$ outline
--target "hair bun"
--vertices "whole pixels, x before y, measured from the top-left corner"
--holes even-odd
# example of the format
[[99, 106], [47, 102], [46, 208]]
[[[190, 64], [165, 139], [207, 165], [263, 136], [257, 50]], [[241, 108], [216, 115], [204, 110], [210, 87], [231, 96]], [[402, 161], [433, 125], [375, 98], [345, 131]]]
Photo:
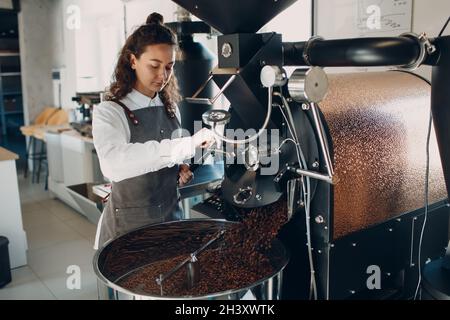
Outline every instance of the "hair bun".
[[154, 12], [148, 16], [146, 23], [149, 24], [156, 24], [163, 25], [164, 21], [164, 19], [162, 15], [158, 13]]

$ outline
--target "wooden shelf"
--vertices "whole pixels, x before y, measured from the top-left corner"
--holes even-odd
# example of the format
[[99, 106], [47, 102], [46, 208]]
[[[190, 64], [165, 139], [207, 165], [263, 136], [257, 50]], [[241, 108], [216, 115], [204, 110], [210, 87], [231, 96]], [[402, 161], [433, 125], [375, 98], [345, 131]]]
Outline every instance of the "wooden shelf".
[[[15, 122], [22, 121], [18, 119], [23, 117], [24, 112], [23, 110], [22, 97], [21, 78], [22, 74], [20, 68], [20, 52], [17, 48], [18, 40], [6, 38], [2, 42], [3, 46], [0, 50], [0, 83], [3, 83], [0, 86], [0, 103], [2, 106], [0, 114], [0, 134], [6, 135], [8, 126], [12, 128], [16, 126]], [[8, 105], [9, 110], [5, 110], [4, 102], [8, 103], [7, 100], [13, 100], [14, 105]]]
[[20, 56], [20, 53], [18, 52], [12, 52], [4, 51], [0, 51], [0, 57], [9, 57]]
[[20, 91], [16, 91], [18, 92], [3, 92], [3, 96], [9, 96], [22, 95], [22, 92]]
[[5, 113], [4, 113], [6, 116], [11, 115], [18, 115], [23, 114], [23, 111], [5, 111]]
[[21, 72], [9, 72], [5, 73], [0, 73], [0, 76], [5, 76], [3, 77], [10, 76], [21, 76]]

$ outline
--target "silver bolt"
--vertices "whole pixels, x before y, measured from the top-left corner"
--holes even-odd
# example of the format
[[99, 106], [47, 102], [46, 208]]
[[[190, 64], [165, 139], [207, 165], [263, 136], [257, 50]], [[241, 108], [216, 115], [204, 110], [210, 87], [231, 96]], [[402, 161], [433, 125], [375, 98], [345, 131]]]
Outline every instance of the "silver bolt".
[[393, 229], [391, 228], [388, 229], [389, 232], [393, 232]]
[[330, 244], [330, 247], [333, 248], [334, 248], [335, 245], [334, 244]]
[[302, 110], [306, 111], [310, 109], [310, 108], [309, 104], [303, 103], [302, 106]]
[[315, 161], [312, 165], [313, 168], [319, 168], [319, 162], [317, 161]]
[[389, 272], [385, 274], [389, 277], [391, 276], [391, 273], [390, 274]]
[[286, 102], [290, 102], [289, 103], [294, 101], [292, 100], [294, 99], [290, 98], [285, 99], [288, 101]]
[[319, 215], [315, 218], [315, 222], [319, 224], [325, 223], [323, 222], [325, 221], [323, 217], [324, 216]]
[[416, 217], [414, 217], [414, 221], [417, 221], [419, 219]]
[[323, 252], [320, 250], [318, 250], [318, 254], [321, 254]]
[[357, 245], [357, 243], [352, 243], [352, 247], [356, 247]]
[[354, 290], [349, 290], [349, 293], [353, 295], [357, 292]]
[[258, 201], [261, 201], [262, 197], [259, 193], [258, 195], [257, 193], [256, 198]]
[[397, 222], [401, 222], [401, 218], [397, 218], [399, 219], [396, 219]]
[[323, 228], [326, 230], [328, 230], [328, 227], [326, 226]]
[[222, 45], [221, 53], [223, 57], [228, 58], [233, 54], [233, 49], [230, 43], [227, 42]]

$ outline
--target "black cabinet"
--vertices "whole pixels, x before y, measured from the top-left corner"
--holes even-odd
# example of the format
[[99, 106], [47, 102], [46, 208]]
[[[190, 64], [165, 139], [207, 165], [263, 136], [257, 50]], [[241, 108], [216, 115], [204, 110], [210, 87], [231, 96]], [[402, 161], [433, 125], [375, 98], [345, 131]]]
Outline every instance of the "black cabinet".
[[19, 52], [4, 51], [0, 51], [0, 120], [1, 132], [4, 136], [7, 132], [8, 127], [20, 127], [23, 123], [23, 113], [22, 90], [21, 79], [20, 56]]
[[23, 112], [22, 85], [21, 76], [21, 68], [19, 46], [18, 32], [17, 13], [13, 11], [0, 11], [0, 134], [7, 135], [8, 129], [17, 130], [22, 126], [24, 121]]

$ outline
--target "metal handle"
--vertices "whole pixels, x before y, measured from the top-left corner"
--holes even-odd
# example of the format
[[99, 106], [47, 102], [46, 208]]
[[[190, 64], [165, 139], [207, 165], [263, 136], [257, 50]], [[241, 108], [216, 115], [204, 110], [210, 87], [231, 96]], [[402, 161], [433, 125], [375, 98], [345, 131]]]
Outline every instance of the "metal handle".
[[297, 207], [297, 201], [300, 201], [302, 189], [301, 186], [302, 179], [293, 179], [287, 181], [287, 191], [288, 217], [288, 221], [290, 221], [295, 212], [295, 210]]
[[196, 276], [196, 272], [198, 271], [197, 261], [198, 261], [197, 256], [210, 246], [216, 241], [222, 237], [227, 230], [220, 230], [213, 238], [197, 250], [190, 254], [188, 258], [184, 260], [172, 269], [166, 273], [162, 274], [156, 279], [156, 283], [160, 286], [161, 296], [163, 295], [163, 282], [175, 274], [179, 270], [186, 265], [188, 268], [187, 275], [187, 279], [188, 285], [194, 285], [197, 280], [195, 280]]
[[334, 176], [330, 177], [330, 176], [318, 173], [312, 171], [304, 170], [294, 167], [288, 167], [287, 169], [292, 172], [302, 176], [306, 176], [315, 179], [319, 180], [324, 181], [331, 184], [336, 184], [337, 182], [336, 176]]
[[189, 103], [195, 104], [199, 104], [214, 105], [214, 104], [223, 93], [232, 83], [235, 79], [237, 75], [232, 75], [228, 81], [226, 83], [220, 90], [218, 94], [212, 99], [208, 98], [197, 98], [198, 96], [204, 89], [207, 85], [213, 78], [213, 74], [210, 74], [209, 78], [207, 80], [197, 91], [191, 98], [185, 98], [185, 100]]

